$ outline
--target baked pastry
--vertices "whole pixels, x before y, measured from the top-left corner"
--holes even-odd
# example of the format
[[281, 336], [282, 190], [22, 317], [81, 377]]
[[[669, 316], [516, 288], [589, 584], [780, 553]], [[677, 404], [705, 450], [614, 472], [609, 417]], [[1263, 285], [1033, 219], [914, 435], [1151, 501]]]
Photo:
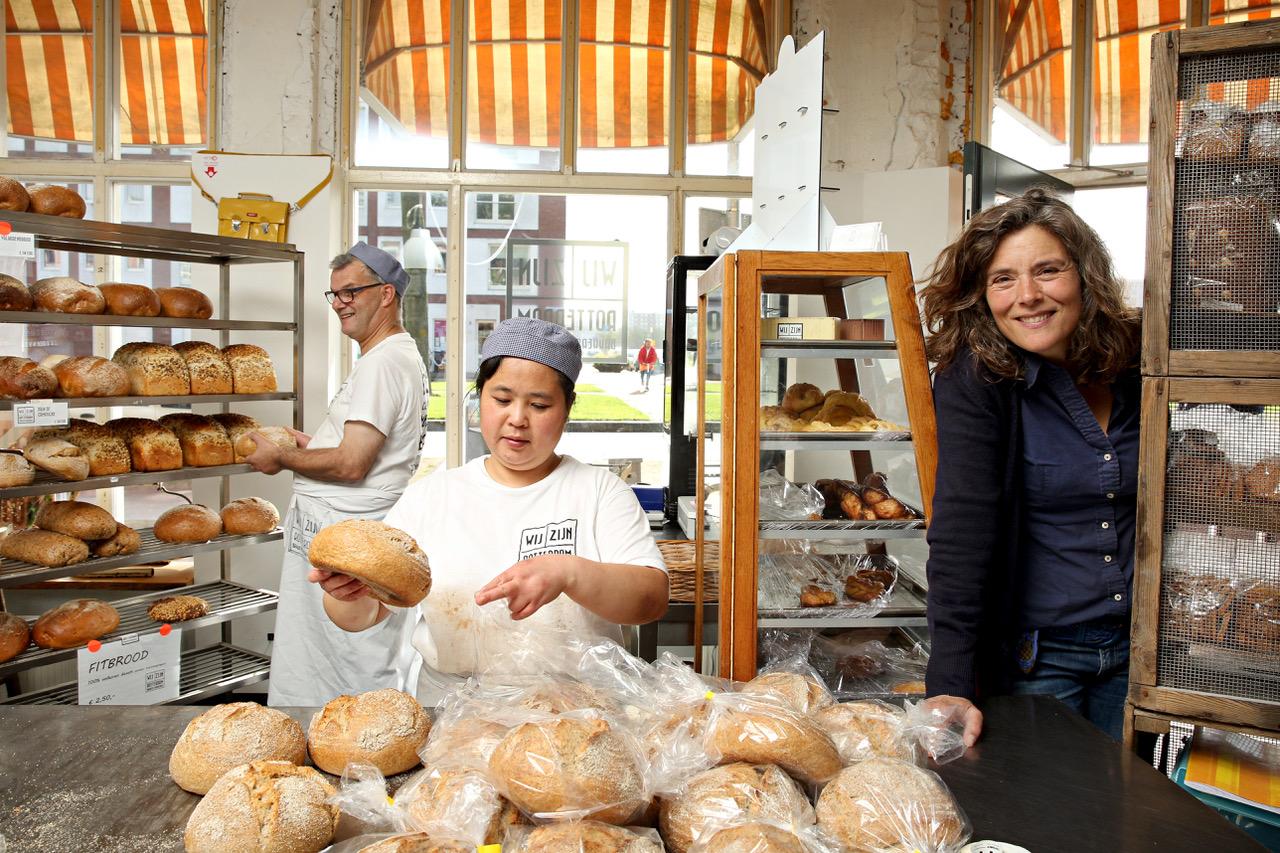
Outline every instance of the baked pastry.
[[85, 540], [107, 539], [116, 533], [117, 523], [111, 513], [95, 504], [74, 500], [50, 502], [41, 507], [35, 518], [35, 527]]
[[830, 479], [819, 479], [812, 484], [824, 498], [823, 518], [861, 521], [876, 520], [875, 512], [866, 506], [856, 484], [844, 480]]
[[1181, 208], [1186, 264], [1190, 274], [1187, 293], [1181, 283], [1175, 288], [1172, 298], [1198, 308], [1206, 301], [1217, 301], [1239, 310], [1274, 313], [1280, 298], [1280, 281], [1275, 260], [1280, 249], [1280, 237], [1272, 226], [1273, 212], [1269, 201], [1256, 193], [1194, 199]]
[[190, 380], [186, 363], [174, 348], [166, 345], [143, 342], [135, 342], [122, 345], [111, 358], [128, 372], [130, 383], [130, 393], [140, 396], [180, 396], [190, 394]]
[[190, 379], [190, 393], [195, 395], [212, 394], [233, 394], [233, 387], [231, 370], [221, 350], [212, 344], [201, 341], [186, 341], [174, 345], [174, 349], [186, 362]]
[[827, 391], [821, 409], [813, 420], [820, 421], [836, 427], [849, 426], [852, 421], [859, 418], [874, 418], [875, 414], [868, 402], [857, 393], [838, 390]]
[[247, 344], [234, 344], [223, 348], [223, 353], [230, 367], [232, 374], [234, 394], [248, 394], [271, 393], [277, 391], [277, 382], [273, 365], [267, 351], [258, 346]]
[[542, 825], [530, 832], [519, 849], [531, 853], [663, 853], [662, 845], [651, 839], [626, 829], [592, 820], [583, 820]]
[[30, 630], [25, 620], [11, 613], [0, 611], [0, 663], [11, 660], [26, 649], [30, 642]]
[[794, 832], [771, 823], [751, 822], [716, 831], [694, 846], [693, 853], [809, 853], [809, 849]]
[[348, 764], [353, 762], [371, 764], [385, 776], [406, 771], [420, 764], [418, 752], [428, 737], [431, 719], [413, 696], [395, 689], [383, 689], [355, 695], [342, 695], [329, 702], [312, 720], [308, 730], [308, 747], [312, 761], [319, 768], [335, 775], [341, 775]]
[[331, 843], [338, 821], [339, 809], [327, 801], [337, 792], [315, 768], [297, 766], [285, 761], [255, 761], [232, 768], [217, 779], [191, 814], [184, 835], [185, 853], [226, 853], [230, 851], [256, 851], [260, 853], [316, 853]]
[[895, 684], [891, 688], [891, 693], [902, 695], [923, 695], [926, 691], [926, 686], [924, 682], [919, 680], [910, 680]]
[[205, 599], [191, 595], [176, 595], [159, 598], [148, 607], [147, 614], [153, 621], [163, 623], [187, 621], [209, 615], [209, 604]]
[[72, 481], [85, 480], [90, 472], [90, 460], [72, 443], [56, 438], [33, 438], [24, 449], [24, 456], [27, 461], [65, 480]]
[[220, 512], [224, 532], [228, 534], [243, 535], [268, 533], [276, 529], [280, 522], [280, 516], [275, 506], [268, 501], [258, 497], [249, 497], [232, 501], [223, 507]]
[[132, 467], [130, 452], [124, 441], [103, 425], [81, 419], [73, 419], [66, 427], [42, 430], [38, 430], [33, 434], [31, 443], [49, 438], [55, 438], [69, 443], [79, 449], [88, 462], [88, 474], [94, 476], [107, 476], [129, 472]]
[[215, 706], [191, 720], [174, 746], [169, 762], [169, 771], [173, 781], [185, 790], [203, 796], [226, 771], [251, 762], [269, 760], [301, 765], [306, 761], [305, 735], [300, 724], [283, 712], [251, 702], [235, 702]]
[[905, 712], [889, 704], [873, 700], [863, 700], [830, 705], [816, 712], [813, 717], [832, 739], [843, 763], [847, 765], [875, 756], [887, 757], [907, 761], [914, 761], [914, 751], [904, 732]]
[[845, 596], [851, 600], [863, 603], [868, 603], [876, 600], [884, 595], [887, 587], [880, 580], [855, 573], [846, 577], [844, 592]]
[[97, 287], [66, 276], [40, 278], [30, 286], [35, 310], [50, 312], [88, 314], [102, 314], [105, 309], [105, 300]]
[[843, 769], [822, 791], [815, 808], [819, 825], [847, 849], [902, 850], [931, 850], [954, 849], [964, 842], [969, 832], [968, 822], [948, 790], [935, 774], [909, 763], [886, 758], [871, 758]]
[[29, 359], [12, 356], [0, 357], [0, 397], [22, 400], [52, 397], [58, 388], [58, 382], [52, 371], [38, 365]]
[[508, 828], [522, 822], [522, 817], [516, 808], [502, 796], [484, 774], [474, 769], [432, 767], [421, 771], [402, 786], [396, 794], [396, 806], [404, 810], [410, 825], [420, 827], [447, 827], [462, 831], [465, 836], [483, 840], [484, 844], [501, 844]]
[[137, 552], [141, 546], [141, 538], [136, 530], [124, 524], [117, 524], [115, 534], [108, 538], [88, 543], [93, 557], [109, 557], [127, 555]]
[[786, 389], [781, 406], [786, 412], [797, 415], [807, 410], [820, 405], [824, 402], [823, 392], [816, 386], [809, 383], [796, 383], [791, 385]]
[[799, 714], [810, 714], [822, 708], [832, 705], [834, 700], [827, 686], [810, 675], [779, 671], [761, 674], [744, 684], [739, 692], [743, 694], [769, 697], [778, 701]]
[[776, 764], [796, 779], [810, 784], [825, 782], [839, 771], [841, 764], [836, 748], [829, 737], [806, 715], [794, 712], [774, 701], [769, 701], [746, 695], [731, 695], [718, 698], [706, 736], [708, 752], [719, 753], [721, 762], [744, 762], [750, 764]]
[[1241, 155], [1248, 127], [1247, 118], [1235, 106], [1222, 102], [1203, 100], [1190, 105], [1187, 109], [1182, 136], [1177, 147], [1179, 157], [1191, 160], [1218, 160], [1233, 159]]
[[58, 567], [72, 565], [86, 560], [89, 554], [88, 547], [83, 541], [62, 534], [36, 529], [13, 531], [0, 541], [0, 557], [51, 567]]
[[183, 464], [188, 467], [207, 467], [232, 464], [234, 460], [232, 447], [223, 427], [211, 418], [192, 413], [174, 413], [160, 417], [159, 424], [175, 434], [181, 447]]
[[0, 210], [24, 212], [30, 208], [30, 196], [26, 188], [19, 182], [7, 177], [0, 177]]
[[30, 199], [29, 211], [33, 213], [79, 219], [83, 219], [86, 211], [84, 199], [75, 191], [63, 186], [40, 184], [33, 184], [27, 188]]
[[1241, 612], [1235, 624], [1235, 634], [1239, 647], [1271, 656], [1280, 650], [1280, 586], [1266, 583], [1258, 583], [1245, 591], [1240, 602]]
[[760, 421], [759, 426], [762, 431], [778, 431], [783, 432], [802, 431], [807, 423], [801, 418], [788, 412], [782, 406], [765, 406], [760, 408]]
[[44, 613], [36, 622], [32, 629], [32, 638], [36, 645], [48, 649], [64, 649], [75, 648], [112, 632], [118, 628], [120, 620], [119, 612], [107, 602], [91, 599], [75, 599], [64, 602]]
[[155, 317], [160, 315], [161, 305], [160, 300], [153, 289], [144, 285], [121, 283], [107, 283], [98, 286], [106, 304], [106, 314], [125, 316]]
[[208, 508], [200, 505], [184, 504], [165, 511], [154, 521], [153, 532], [158, 541], [181, 543], [192, 543], [208, 541], [222, 534], [222, 526], [220, 516]]
[[223, 427], [227, 433], [233, 448], [235, 462], [240, 463], [245, 462], [245, 456], [239, 450], [241, 439], [250, 432], [260, 429], [259, 423], [252, 417], [237, 413], [217, 413], [209, 416]]
[[423, 832], [414, 832], [387, 837], [367, 846], [361, 847], [356, 853], [475, 853], [477, 847], [473, 844], [443, 839], [433, 839], [430, 834]]
[[379, 600], [397, 607], [413, 607], [426, 597], [431, 587], [431, 576], [427, 557], [411, 536], [400, 530], [374, 520], [350, 519], [322, 529], [313, 538], [308, 551], [308, 560], [315, 567], [352, 576], [362, 581]]
[[1242, 481], [1245, 496], [1249, 499], [1276, 503], [1280, 503], [1280, 457], [1271, 456], [1263, 459], [1256, 463], [1243, 474]]
[[33, 301], [30, 292], [22, 281], [12, 276], [5, 274], [0, 274], [0, 310], [7, 311], [30, 311], [33, 307]]
[[192, 288], [174, 286], [156, 289], [161, 305], [162, 316], [193, 319], [209, 319], [213, 312], [212, 302], [205, 294]]
[[35, 469], [20, 453], [6, 452], [0, 452], [0, 488], [28, 485], [34, 481]]
[[130, 453], [132, 470], [142, 472], [180, 469], [183, 464], [182, 447], [174, 433], [154, 420], [141, 418], [118, 418], [107, 422], [105, 426], [115, 435], [124, 442]]
[[107, 397], [128, 395], [130, 388], [130, 381], [127, 372], [118, 364], [110, 360], [95, 356], [77, 356], [62, 359], [51, 369], [58, 381], [60, 397]]
[[[266, 437], [278, 446], [288, 448], [297, 446], [296, 439], [287, 428], [275, 426], [259, 427], [255, 431]], [[252, 454], [256, 449], [257, 443], [250, 433], [244, 433], [237, 440], [234, 446], [234, 451], [237, 459], [242, 460]]]
[[514, 728], [503, 738], [490, 757], [489, 772], [506, 797], [527, 814], [534, 816], [566, 813], [588, 814], [594, 820], [625, 826], [644, 810], [648, 802], [637, 750], [604, 719], [565, 716], [549, 720], [525, 723]]
[[834, 606], [837, 601], [834, 591], [822, 588], [814, 584], [805, 585], [800, 594], [800, 603], [802, 607], [813, 607]]
[[814, 822], [814, 811], [807, 798], [795, 782], [775, 766], [734, 763], [710, 769], [691, 777], [684, 789], [674, 797], [663, 798], [660, 811], [659, 828], [667, 847], [676, 853], [687, 853], [708, 830], [714, 831], [728, 822], [768, 821], [784, 826], [793, 824], [808, 825]]

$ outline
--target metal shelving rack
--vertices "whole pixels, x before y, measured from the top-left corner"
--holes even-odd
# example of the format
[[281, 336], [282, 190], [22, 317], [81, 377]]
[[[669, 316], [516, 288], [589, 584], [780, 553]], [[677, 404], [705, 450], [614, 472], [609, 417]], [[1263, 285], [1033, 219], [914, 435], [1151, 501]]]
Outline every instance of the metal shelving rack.
[[[303, 255], [291, 245], [258, 242], [149, 227], [79, 220], [5, 211], [0, 217], [16, 233], [34, 235], [35, 248], [214, 265], [218, 266], [217, 316], [206, 320], [180, 318], [0, 311], [0, 323], [169, 328], [218, 331], [218, 346], [229, 345], [231, 332], [267, 331], [293, 334], [292, 391], [263, 394], [85, 398], [62, 398], [72, 409], [166, 405], [213, 405], [226, 412], [231, 402], [292, 401], [294, 427], [301, 430], [303, 407]], [[211, 613], [180, 627], [222, 626], [222, 643], [182, 652], [179, 704], [266, 680], [270, 658], [230, 644], [229, 622], [238, 617], [275, 610], [276, 594], [232, 582], [229, 549], [281, 539], [281, 531], [251, 536], [221, 536], [207, 543], [177, 544], [158, 542], [149, 529], [140, 531], [144, 543], [137, 553], [119, 557], [93, 559], [70, 566], [53, 568], [0, 559], [0, 589], [51, 578], [79, 575], [126, 565], [205, 552], [220, 552], [220, 580], [183, 590], [208, 599]], [[292, 266], [293, 318], [289, 321], [231, 319], [231, 266], [285, 262]], [[220, 500], [225, 504], [230, 498], [229, 476], [254, 471], [249, 465], [240, 464], [94, 477], [71, 483], [41, 472], [29, 486], [0, 489], [0, 499], [206, 478], [221, 477]], [[123, 620], [115, 635], [146, 630], [155, 625], [145, 614], [148, 604], [167, 593], [153, 593], [116, 603]], [[55, 651], [31, 648], [0, 666], [0, 677], [74, 656], [75, 650]], [[76, 704], [77, 684], [73, 683], [9, 697], [0, 704]], [[14, 401], [3, 401], [0, 410], [10, 409]]]

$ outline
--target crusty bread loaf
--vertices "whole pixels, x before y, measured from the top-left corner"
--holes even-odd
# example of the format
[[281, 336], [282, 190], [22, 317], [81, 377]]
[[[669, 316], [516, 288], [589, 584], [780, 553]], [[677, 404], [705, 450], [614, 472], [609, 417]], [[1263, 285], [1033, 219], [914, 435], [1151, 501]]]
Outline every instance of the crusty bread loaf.
[[117, 531], [117, 524], [110, 512], [95, 504], [74, 500], [53, 501], [41, 507], [35, 518], [35, 527], [85, 540], [97, 540], [110, 538]]
[[356, 853], [475, 853], [476, 845], [457, 841], [433, 839], [430, 834], [423, 832], [415, 832], [387, 837], [359, 849]]
[[348, 574], [364, 582], [374, 596], [388, 604], [401, 607], [414, 607], [427, 596], [431, 587], [431, 576], [427, 557], [411, 536], [400, 530], [374, 520], [350, 519], [322, 529], [314, 537], [309, 547], [308, 558], [312, 565], [328, 571]]
[[[241, 439], [250, 432], [260, 428], [258, 421], [250, 416], [237, 413], [217, 413], [210, 417], [224, 427], [232, 444], [235, 455], [234, 462], [241, 463], [245, 461], [245, 454], [240, 453]], [[256, 446], [255, 442], [248, 442]], [[249, 448], [250, 454], [253, 448]]]
[[489, 758], [490, 776], [505, 796], [527, 814], [535, 816], [569, 812], [588, 815], [593, 819], [617, 825], [627, 825], [644, 810], [648, 802], [638, 751], [604, 719], [565, 717], [526, 723], [513, 728], [503, 739]]
[[50, 312], [88, 314], [102, 314], [105, 309], [105, 300], [97, 287], [66, 276], [55, 276], [37, 280], [30, 287], [35, 310]]
[[134, 342], [123, 345], [112, 355], [112, 360], [121, 365], [128, 373], [130, 382], [130, 393], [141, 396], [177, 396], [190, 394], [190, 380], [186, 363], [174, 348], [166, 345], [143, 342]]
[[141, 472], [171, 470], [181, 468], [183, 464], [182, 448], [176, 435], [156, 421], [142, 418], [118, 418], [107, 422], [105, 426], [126, 445], [129, 451], [132, 470]]
[[19, 212], [24, 212], [29, 209], [31, 200], [27, 189], [19, 182], [7, 177], [0, 177], [0, 210], [5, 210]]
[[232, 851], [257, 851], [261, 853], [316, 853], [331, 843], [338, 819], [338, 807], [327, 802], [337, 791], [314, 768], [296, 766], [284, 761], [256, 761], [232, 768], [220, 777], [196, 806], [187, 823], [184, 837], [185, 853], [228, 853]]
[[184, 465], [188, 467], [205, 467], [232, 464], [234, 457], [231, 444], [222, 426], [208, 417], [192, 413], [173, 413], [161, 417], [158, 422], [176, 435], [181, 447]]
[[161, 303], [162, 316], [193, 319], [209, 319], [214, 311], [210, 298], [196, 289], [184, 287], [164, 287], [156, 291]]
[[180, 622], [199, 618], [209, 613], [209, 603], [199, 596], [183, 595], [165, 596], [153, 602], [147, 609], [148, 617], [157, 622]]
[[431, 723], [430, 718], [414, 697], [399, 690], [383, 689], [355, 695], [342, 695], [329, 702], [311, 721], [308, 731], [308, 746], [313, 764], [327, 772], [340, 776], [349, 762], [370, 763], [386, 776], [406, 771], [420, 764], [418, 752], [428, 736]]
[[98, 286], [106, 303], [105, 313], [112, 315], [154, 317], [159, 316], [161, 307], [159, 298], [153, 289], [144, 285], [120, 283], [107, 283]]
[[797, 835], [788, 829], [770, 823], [752, 822], [716, 831], [698, 842], [692, 849], [692, 853], [809, 853], [809, 849]]
[[0, 612], [0, 663], [10, 660], [25, 650], [30, 642], [30, 630], [25, 620], [9, 612]]
[[220, 349], [212, 344], [201, 341], [186, 341], [174, 345], [174, 348], [187, 364], [190, 380], [191, 393], [196, 395], [213, 394], [233, 394], [233, 386], [231, 369]]
[[403, 809], [411, 825], [422, 827], [449, 827], [464, 831], [465, 837], [474, 837], [489, 845], [503, 842], [508, 827], [520, 823], [522, 819], [517, 809], [499, 793], [490, 780], [478, 770], [443, 767], [434, 767], [418, 772], [396, 792], [396, 805]]
[[130, 379], [125, 369], [113, 361], [95, 356], [64, 357], [51, 369], [58, 380], [60, 397], [107, 397], [128, 395], [130, 388]]
[[808, 383], [794, 383], [786, 389], [781, 405], [782, 409], [791, 414], [797, 415], [823, 403], [824, 399], [823, 392], [815, 385]]
[[68, 187], [42, 184], [34, 184], [27, 187], [30, 199], [29, 211], [33, 213], [70, 218], [83, 219], [86, 212], [85, 200], [76, 192]]
[[816, 722], [831, 738], [844, 764], [848, 765], [875, 756], [890, 757], [908, 761], [914, 760], [914, 752], [910, 740], [904, 735], [905, 712], [894, 706], [874, 700], [864, 700], [831, 705], [819, 710], [813, 715]]
[[220, 510], [224, 533], [228, 534], [243, 535], [268, 533], [276, 529], [280, 522], [280, 516], [274, 505], [264, 499], [257, 497], [249, 497], [231, 501]]
[[967, 820], [946, 787], [935, 774], [909, 763], [886, 758], [872, 758], [847, 767], [826, 785], [817, 801], [816, 810], [819, 825], [847, 849], [910, 849], [931, 850], [954, 849], [965, 841], [969, 829]]
[[250, 394], [277, 392], [277, 381], [273, 365], [267, 352], [260, 347], [248, 344], [233, 344], [224, 348], [223, 353], [231, 369], [233, 378], [234, 394]]
[[141, 538], [136, 530], [124, 524], [117, 524], [115, 535], [105, 539], [88, 543], [93, 557], [111, 557], [131, 554], [137, 552], [141, 546]]
[[86, 479], [90, 471], [90, 461], [76, 445], [58, 438], [33, 438], [24, 449], [24, 457], [33, 464], [65, 480], [74, 481]]
[[451, 766], [478, 768], [487, 772], [488, 762], [493, 752], [511, 727], [478, 717], [465, 717], [451, 721], [447, 726], [434, 727], [422, 754], [424, 762], [429, 766], [437, 766], [447, 763]]
[[107, 476], [129, 472], [132, 467], [130, 452], [124, 441], [104, 425], [77, 418], [71, 420], [67, 427], [39, 430], [32, 436], [32, 442], [49, 438], [60, 439], [77, 447], [88, 461], [88, 474], [94, 476]]
[[75, 599], [62, 603], [43, 614], [36, 622], [32, 629], [32, 640], [40, 647], [50, 649], [62, 649], [75, 648], [115, 631], [119, 625], [120, 616], [114, 607], [103, 601], [92, 599]]
[[775, 701], [740, 695], [718, 697], [707, 734], [708, 751], [719, 752], [722, 762], [744, 762], [752, 764], [776, 764], [798, 780], [812, 784], [826, 781], [836, 774], [842, 767], [838, 753], [829, 736], [807, 716], [795, 713]]
[[[253, 432], [258, 432], [280, 447], [297, 447], [296, 439], [290, 431], [283, 427], [273, 426], [259, 427]], [[238, 438], [234, 447], [235, 453], [238, 460], [246, 458], [255, 451], [257, 444], [251, 433], [244, 433]]]
[[707, 831], [732, 821], [767, 821], [784, 826], [812, 824], [814, 817], [813, 808], [797, 784], [776, 766], [735, 763], [713, 768], [693, 776], [680, 794], [662, 801], [658, 827], [668, 848], [676, 853], [687, 853]]
[[663, 853], [662, 845], [654, 840], [623, 828], [592, 820], [584, 820], [543, 825], [532, 830], [518, 849], [527, 853]]
[[0, 454], [0, 488], [27, 485], [33, 482], [35, 475], [35, 469], [21, 454], [5, 452]]
[[185, 543], [205, 542], [221, 535], [222, 529], [221, 520], [218, 514], [204, 506], [185, 504], [165, 511], [154, 521], [153, 532], [156, 538], [164, 542]]
[[306, 745], [304, 732], [300, 724], [283, 712], [251, 702], [235, 702], [215, 706], [191, 720], [174, 746], [169, 762], [169, 772], [175, 783], [185, 790], [204, 795], [227, 770], [254, 761], [273, 760], [302, 766], [306, 760]]
[[0, 397], [21, 400], [52, 397], [58, 388], [58, 382], [53, 372], [24, 357], [6, 356], [0, 358]]
[[810, 675], [779, 671], [758, 675], [740, 688], [741, 693], [752, 695], [761, 695], [774, 698], [801, 714], [810, 714], [835, 702], [827, 686]]
[[9, 311], [31, 311], [34, 305], [30, 292], [22, 281], [12, 276], [5, 274], [0, 274], [0, 310]]

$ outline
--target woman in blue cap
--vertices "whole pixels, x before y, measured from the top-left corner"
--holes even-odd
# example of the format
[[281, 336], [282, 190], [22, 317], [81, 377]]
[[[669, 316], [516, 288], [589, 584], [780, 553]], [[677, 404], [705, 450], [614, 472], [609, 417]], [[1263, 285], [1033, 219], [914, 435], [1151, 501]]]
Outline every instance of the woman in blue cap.
[[[412, 535], [429, 557], [433, 579], [432, 593], [423, 602], [412, 642], [424, 661], [417, 688], [419, 701], [434, 705], [449, 687], [486, 665], [477, 648], [478, 607], [504, 599], [512, 618], [552, 630], [621, 641], [620, 624], [643, 624], [662, 616], [668, 601], [667, 573], [642, 509], [631, 490], [614, 474], [555, 452], [575, 398], [574, 385], [582, 365], [579, 341], [561, 326], [532, 318], [511, 318], [498, 325], [484, 343], [477, 379], [481, 433], [491, 453], [455, 469], [441, 469], [409, 487], [384, 520]], [[348, 631], [365, 631], [387, 617], [389, 608], [367, 594], [365, 586], [349, 576], [313, 570], [310, 578], [325, 589], [325, 608], [333, 622]]]

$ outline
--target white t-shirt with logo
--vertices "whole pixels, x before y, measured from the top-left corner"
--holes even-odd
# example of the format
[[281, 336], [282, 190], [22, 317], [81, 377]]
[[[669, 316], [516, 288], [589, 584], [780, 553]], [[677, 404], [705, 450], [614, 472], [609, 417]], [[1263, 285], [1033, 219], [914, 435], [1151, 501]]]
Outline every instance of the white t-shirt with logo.
[[[486, 650], [502, 647], [481, 630], [473, 594], [497, 575], [525, 558], [552, 553], [574, 554], [593, 561], [666, 569], [643, 510], [633, 492], [614, 474], [564, 455], [559, 466], [540, 482], [516, 489], [492, 480], [481, 457], [459, 468], [441, 469], [409, 486], [384, 521], [411, 534], [429, 558], [432, 576], [431, 594], [419, 605], [421, 617], [411, 641], [423, 658], [424, 679], [432, 672], [464, 675], [484, 669]], [[562, 595], [522, 622], [522, 627], [545, 627], [570, 631], [582, 638], [599, 637], [621, 641], [621, 627], [603, 619]]]
[[[365, 478], [348, 486], [401, 493], [417, 468], [426, 425], [429, 396], [429, 377], [414, 340], [408, 332], [390, 335], [360, 356], [350, 374], [331, 401], [325, 418], [311, 438], [310, 448], [332, 448], [340, 445], [347, 421], [368, 422], [385, 436], [386, 441]], [[295, 474], [295, 490], [304, 494], [329, 492], [335, 485], [312, 480]]]

